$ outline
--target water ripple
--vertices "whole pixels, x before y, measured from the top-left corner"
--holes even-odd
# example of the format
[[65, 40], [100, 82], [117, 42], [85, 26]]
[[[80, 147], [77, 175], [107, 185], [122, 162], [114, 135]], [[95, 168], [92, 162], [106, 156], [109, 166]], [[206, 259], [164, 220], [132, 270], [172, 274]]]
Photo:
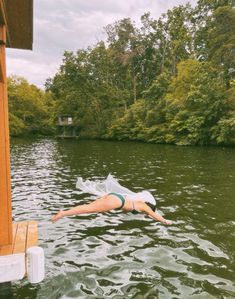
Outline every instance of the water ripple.
[[[46, 253], [46, 279], [38, 285], [31, 286], [26, 279], [13, 285], [10, 291], [18, 298], [157, 298], [235, 298], [234, 273], [235, 250], [234, 245], [234, 207], [232, 195], [234, 194], [234, 173], [231, 166], [235, 164], [233, 149], [180, 148], [176, 147], [145, 144], [89, 141], [59, 141], [48, 139], [31, 140], [23, 139], [12, 140], [11, 152], [13, 213], [14, 220], [37, 219], [39, 223], [39, 241]], [[119, 178], [121, 183], [137, 191], [144, 189], [150, 190], [158, 200], [158, 208], [161, 213], [175, 222], [172, 226], [166, 227], [141, 215], [136, 216], [117, 212], [77, 216], [63, 219], [54, 225], [50, 221], [51, 215], [60, 209], [90, 202], [96, 197], [76, 191], [75, 186], [77, 176], [92, 179], [104, 179], [109, 172]], [[213, 161], [207, 157], [213, 157]]]

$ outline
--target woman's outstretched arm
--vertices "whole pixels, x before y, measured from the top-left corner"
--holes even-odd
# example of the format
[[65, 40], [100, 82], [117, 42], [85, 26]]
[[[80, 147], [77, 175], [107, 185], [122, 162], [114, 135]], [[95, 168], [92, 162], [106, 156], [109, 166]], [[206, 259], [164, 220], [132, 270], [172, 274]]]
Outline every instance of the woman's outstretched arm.
[[143, 203], [141, 208], [142, 212], [143, 212], [152, 218], [165, 224], [169, 224], [168, 225], [172, 224], [172, 221], [168, 220], [163, 217], [158, 213], [153, 211], [147, 204]]

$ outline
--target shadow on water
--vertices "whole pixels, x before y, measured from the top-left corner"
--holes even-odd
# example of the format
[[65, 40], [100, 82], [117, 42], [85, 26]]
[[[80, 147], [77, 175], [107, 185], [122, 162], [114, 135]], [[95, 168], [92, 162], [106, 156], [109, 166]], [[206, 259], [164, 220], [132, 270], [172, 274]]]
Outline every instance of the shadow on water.
[[38, 289], [41, 287], [38, 285], [36, 286], [35, 284], [34, 286], [24, 281], [22, 282], [10, 283], [4, 283], [0, 284], [0, 299], [14, 299], [18, 298], [31, 299], [37, 298]]
[[[235, 298], [234, 273], [234, 243], [235, 209], [234, 204], [235, 150], [231, 148], [216, 148], [180, 147], [129, 142], [91, 141], [41, 139], [37, 140], [13, 139], [11, 145], [13, 212], [13, 220], [35, 219], [39, 221], [39, 241], [45, 252], [46, 258], [46, 278], [41, 284], [30, 285], [25, 278], [22, 282], [13, 283], [9, 289], [15, 298], [195, 298]], [[75, 189], [76, 180], [79, 175], [88, 180], [103, 179], [111, 172], [125, 186], [135, 191], [146, 189], [151, 191], [158, 201], [158, 210], [168, 218], [174, 221], [172, 226], [167, 227], [141, 215], [135, 216], [128, 213], [113, 212], [64, 218], [56, 224], [51, 224], [50, 218], [56, 211], [89, 202], [96, 197]]]
[[11, 286], [11, 282], [8, 282], [4, 283], [0, 283], [0, 297], [1, 299], [8, 298], [10, 299], [13, 298], [12, 288]]

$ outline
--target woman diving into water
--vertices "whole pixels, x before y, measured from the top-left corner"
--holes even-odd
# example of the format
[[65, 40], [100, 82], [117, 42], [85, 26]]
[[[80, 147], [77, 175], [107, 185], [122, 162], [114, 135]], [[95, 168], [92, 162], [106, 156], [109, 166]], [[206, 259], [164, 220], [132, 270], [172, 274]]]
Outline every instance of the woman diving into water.
[[173, 223], [171, 221], [164, 218], [158, 213], [155, 211], [156, 207], [156, 202], [154, 198], [150, 192], [146, 191], [135, 193], [126, 188], [122, 186], [109, 174], [107, 178], [104, 182], [92, 182], [88, 180], [83, 182], [82, 178], [78, 178], [76, 187], [86, 193], [91, 193], [100, 197], [91, 203], [77, 206], [68, 210], [60, 210], [57, 214], [52, 217], [52, 222], [55, 222], [65, 216], [70, 216], [82, 214], [95, 213], [102, 213], [107, 212], [114, 209], [118, 210], [122, 210], [125, 212], [130, 212], [134, 214], [143, 213], [156, 220], [169, 225]]

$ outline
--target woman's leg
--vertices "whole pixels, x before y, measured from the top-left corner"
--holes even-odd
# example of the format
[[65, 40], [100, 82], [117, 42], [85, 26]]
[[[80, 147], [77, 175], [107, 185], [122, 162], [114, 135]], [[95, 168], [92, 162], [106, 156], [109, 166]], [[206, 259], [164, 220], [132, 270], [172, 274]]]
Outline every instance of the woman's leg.
[[113, 195], [107, 195], [101, 198], [100, 198], [89, 204], [81, 205], [75, 207], [71, 209], [63, 211], [59, 211], [56, 215], [52, 217], [52, 221], [55, 222], [61, 218], [65, 216], [71, 216], [80, 214], [99, 213], [106, 212], [116, 208], [120, 207], [121, 204], [120, 199]]

